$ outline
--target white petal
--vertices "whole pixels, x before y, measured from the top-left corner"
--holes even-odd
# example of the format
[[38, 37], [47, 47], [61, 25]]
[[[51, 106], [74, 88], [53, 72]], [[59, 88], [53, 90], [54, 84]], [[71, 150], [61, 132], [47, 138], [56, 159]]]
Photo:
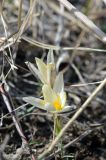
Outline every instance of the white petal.
[[29, 62], [25, 62], [31, 72], [35, 77], [38, 76], [39, 78], [39, 72], [37, 68], [31, 63]]
[[46, 83], [50, 85], [51, 84], [54, 77], [53, 73], [55, 69], [55, 66], [52, 64], [47, 64], [47, 82], [49, 83]]
[[63, 109], [66, 103], [66, 93], [64, 92], [60, 92], [60, 95], [61, 103], [63, 107]]
[[38, 69], [31, 63], [29, 62], [25, 62], [28, 67], [33, 75], [37, 78], [38, 78], [43, 82], [41, 83], [45, 83], [45, 79], [44, 78], [40, 73]]
[[49, 50], [47, 57], [47, 64], [51, 63], [54, 64], [54, 57], [53, 50]]
[[46, 110], [43, 104], [44, 102], [44, 101], [38, 98], [32, 97], [23, 97], [23, 100], [28, 103], [37, 107], [38, 108], [45, 110]]
[[39, 78], [43, 84], [47, 84], [47, 80], [45, 80], [45, 77], [41, 74], [39, 72]]
[[59, 93], [64, 90], [64, 86], [63, 75], [61, 71], [56, 78], [56, 79], [54, 83], [53, 90], [58, 93]]
[[42, 88], [42, 90], [44, 98], [45, 101], [51, 104], [53, 104], [53, 102], [57, 99], [57, 95], [49, 85], [44, 85]]
[[47, 82], [47, 67], [45, 63], [41, 60], [38, 58], [34, 58], [36, 59], [36, 63], [38, 67], [41, 77], [42, 79], [43, 77], [43, 82], [44, 80], [46, 84]]
[[55, 109], [51, 104], [47, 103], [46, 103], [44, 108], [48, 111], [55, 111]]
[[66, 106], [60, 111], [59, 112], [59, 113], [63, 113], [68, 112], [72, 110], [72, 106]]
[[51, 72], [52, 68], [48, 63], [47, 68], [47, 81], [49, 85], [51, 82]]

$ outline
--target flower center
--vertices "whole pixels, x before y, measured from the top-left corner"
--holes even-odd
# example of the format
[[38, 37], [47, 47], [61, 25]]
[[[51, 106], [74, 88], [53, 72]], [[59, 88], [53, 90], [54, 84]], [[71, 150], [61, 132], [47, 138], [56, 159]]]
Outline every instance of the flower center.
[[62, 107], [60, 97], [58, 95], [58, 98], [53, 102], [53, 106], [54, 106], [56, 110], [62, 110]]

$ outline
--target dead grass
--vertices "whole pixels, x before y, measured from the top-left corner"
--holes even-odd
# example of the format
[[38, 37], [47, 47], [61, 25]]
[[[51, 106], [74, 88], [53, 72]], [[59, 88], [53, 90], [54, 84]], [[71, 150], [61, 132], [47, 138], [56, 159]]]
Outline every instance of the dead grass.
[[[0, 8], [1, 17], [0, 24], [0, 82], [1, 80], [0, 89], [0, 107], [1, 105], [0, 114], [0, 139], [1, 143], [0, 148], [0, 160], [33, 159], [31, 160], [40, 159], [51, 160], [49, 159], [60, 159], [82, 159], [97, 160], [106, 159], [106, 141], [105, 143], [106, 136], [105, 132], [106, 118], [105, 114], [106, 112], [106, 57], [105, 53], [106, 51], [105, 47], [106, 41], [105, 14], [106, 10], [105, 2], [98, 0], [82, 1], [80, 0], [76, 2], [64, 0], [59, 0], [55, 1], [51, 0], [43, 0], [17, 1], [11, 0], [13, 1], [0, 1]], [[26, 60], [35, 63], [35, 56], [45, 60], [46, 55], [49, 49], [53, 49], [54, 51], [57, 69], [64, 72], [65, 86], [68, 99], [68, 104], [73, 106], [72, 112], [62, 116], [64, 127], [54, 141], [52, 142], [52, 137], [53, 125], [52, 116], [45, 113], [23, 102], [21, 97], [32, 95], [37, 97], [41, 97], [40, 83], [30, 72], [25, 64]], [[61, 138], [63, 141], [63, 155], [61, 154], [61, 150], [57, 150], [57, 143]]]

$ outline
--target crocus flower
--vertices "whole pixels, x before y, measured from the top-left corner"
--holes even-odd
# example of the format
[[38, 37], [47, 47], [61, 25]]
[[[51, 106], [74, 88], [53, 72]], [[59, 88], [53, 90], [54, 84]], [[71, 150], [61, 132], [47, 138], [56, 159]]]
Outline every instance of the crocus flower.
[[28, 103], [37, 107], [44, 110], [52, 112], [67, 112], [71, 107], [66, 105], [66, 93], [64, 91], [64, 87], [63, 74], [61, 73], [59, 73], [54, 83], [53, 90], [50, 85], [44, 84], [42, 88], [43, 98], [45, 99], [41, 99], [33, 97], [24, 97], [23, 100]]
[[34, 76], [36, 76], [40, 79], [43, 84], [51, 85], [52, 81], [51, 83], [52, 80], [51, 79], [52, 75], [51, 77], [52, 73], [52, 71], [55, 70], [54, 58], [53, 51], [50, 50], [47, 57], [47, 64], [44, 63], [41, 59], [37, 58], [35, 58], [37, 67], [38, 67], [38, 69], [31, 63], [30, 62], [26, 62], [27, 65], [30, 70]]

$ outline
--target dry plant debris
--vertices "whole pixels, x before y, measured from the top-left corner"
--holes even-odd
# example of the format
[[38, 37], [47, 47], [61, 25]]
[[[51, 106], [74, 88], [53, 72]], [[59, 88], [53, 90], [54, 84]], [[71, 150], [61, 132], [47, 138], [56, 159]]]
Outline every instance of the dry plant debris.
[[[106, 0], [86, 0], [88, 1], [80, 0], [75, 1], [71, 0], [20, 0], [8, 0], [6, 1], [2, 0], [0, 3], [0, 160], [35, 160], [39, 159], [50, 160], [56, 159], [71, 160], [106, 160], [106, 52]], [[59, 112], [59, 118], [62, 122], [64, 128], [58, 128], [57, 135], [53, 136], [54, 123], [52, 114], [44, 110], [37, 108], [37, 105], [31, 105], [23, 101], [23, 97], [34, 97], [42, 99], [42, 82], [45, 82], [45, 79], [39, 80], [39, 75], [36, 76], [33, 67], [36, 67], [35, 57], [46, 63], [47, 54], [49, 50], [53, 50], [54, 55], [55, 67], [57, 73], [61, 72], [64, 76], [64, 92], [66, 92], [67, 98], [67, 104], [71, 106], [71, 110], [64, 113]], [[57, 100], [54, 104], [58, 108], [61, 99], [57, 98]], [[63, 145], [59, 148], [60, 141]]]

